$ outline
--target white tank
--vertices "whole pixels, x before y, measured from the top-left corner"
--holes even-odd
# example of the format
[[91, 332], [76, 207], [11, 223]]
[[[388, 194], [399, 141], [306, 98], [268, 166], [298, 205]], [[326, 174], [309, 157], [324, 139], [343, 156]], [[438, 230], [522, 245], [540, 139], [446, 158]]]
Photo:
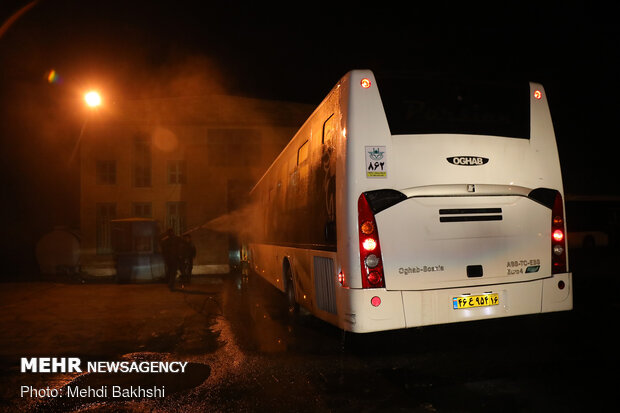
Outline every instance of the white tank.
[[79, 270], [80, 242], [78, 236], [66, 227], [55, 227], [54, 230], [41, 237], [36, 247], [36, 257], [42, 274], [55, 274], [61, 272], [76, 272]]

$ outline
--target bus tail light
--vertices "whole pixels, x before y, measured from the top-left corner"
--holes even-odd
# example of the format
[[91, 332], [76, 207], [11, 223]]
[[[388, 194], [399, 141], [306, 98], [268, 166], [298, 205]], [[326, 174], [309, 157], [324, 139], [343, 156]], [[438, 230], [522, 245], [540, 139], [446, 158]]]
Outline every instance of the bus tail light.
[[564, 211], [561, 193], [557, 192], [555, 198], [552, 210], [551, 236], [552, 248], [552, 274], [563, 273], [567, 271], [566, 239], [565, 232]]
[[365, 195], [361, 194], [358, 200], [358, 229], [359, 239], [360, 261], [363, 288], [385, 288], [384, 274], [381, 255], [381, 251], [377, 227], [374, 214]]

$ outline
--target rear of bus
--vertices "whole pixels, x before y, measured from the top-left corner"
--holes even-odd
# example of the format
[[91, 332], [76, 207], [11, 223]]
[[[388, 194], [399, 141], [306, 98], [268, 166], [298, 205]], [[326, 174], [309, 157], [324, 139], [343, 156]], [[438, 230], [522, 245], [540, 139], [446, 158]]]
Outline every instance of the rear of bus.
[[348, 74], [348, 96], [346, 114], [346, 202], [348, 214], [338, 218], [345, 222], [349, 243], [339, 237], [339, 251], [347, 250], [346, 281], [342, 292], [343, 318], [340, 327], [353, 332], [366, 332], [572, 309], [572, 277], [568, 267], [563, 188], [557, 147], [546, 95], [542, 85], [528, 82], [511, 84], [473, 84], [426, 80], [422, 82], [376, 77], [369, 71], [353, 71]]

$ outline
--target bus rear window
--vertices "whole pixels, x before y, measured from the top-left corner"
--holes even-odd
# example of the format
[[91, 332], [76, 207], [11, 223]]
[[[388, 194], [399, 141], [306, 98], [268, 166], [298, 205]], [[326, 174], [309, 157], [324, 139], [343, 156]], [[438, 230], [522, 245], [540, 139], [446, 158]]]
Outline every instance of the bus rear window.
[[377, 77], [377, 83], [392, 135], [415, 134], [471, 134], [530, 139], [530, 109], [529, 82], [517, 84], [477, 83], [455, 81], [418, 79], [386, 78]]

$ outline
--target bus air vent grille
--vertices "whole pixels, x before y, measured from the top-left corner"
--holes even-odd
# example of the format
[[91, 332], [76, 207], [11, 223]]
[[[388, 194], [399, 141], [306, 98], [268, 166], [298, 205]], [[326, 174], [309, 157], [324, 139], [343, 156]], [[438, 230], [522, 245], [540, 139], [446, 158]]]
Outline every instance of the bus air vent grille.
[[502, 221], [502, 208], [459, 208], [457, 209], [440, 209], [439, 212], [440, 217], [439, 218], [440, 222], [444, 223], [459, 222], [469, 222], [492, 221]]

